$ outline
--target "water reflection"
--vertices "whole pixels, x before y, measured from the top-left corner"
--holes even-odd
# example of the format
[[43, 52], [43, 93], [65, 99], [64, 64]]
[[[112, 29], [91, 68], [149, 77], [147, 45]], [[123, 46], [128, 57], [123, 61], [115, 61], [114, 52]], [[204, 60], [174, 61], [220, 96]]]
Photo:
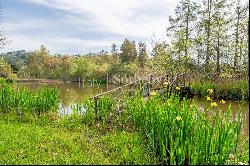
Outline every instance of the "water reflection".
[[[85, 97], [91, 97], [99, 93], [107, 91], [107, 85], [103, 84], [102, 85], [89, 87], [80, 85], [80, 87], [78, 83], [74, 83], [54, 84], [49, 84], [29, 83], [16, 83], [18, 84], [14, 84], [14, 86], [22, 87], [26, 87], [32, 90], [34, 90], [41, 87], [50, 87], [57, 88], [59, 92], [60, 98], [60, 104], [64, 107], [70, 107], [72, 104], [81, 102]], [[109, 84], [108, 89], [109, 90], [111, 90], [119, 86], [113, 84]]]
[[74, 110], [77, 111], [78, 114], [82, 114], [86, 113], [86, 109], [83, 105], [79, 105], [75, 103], [72, 104], [68, 106], [64, 106], [63, 104], [59, 103], [59, 112], [62, 116], [67, 115], [68, 115], [72, 114]]
[[[247, 136], [249, 135], [249, 102], [245, 101], [234, 101], [226, 100], [226, 102], [227, 103], [223, 104], [219, 102], [221, 101], [217, 100], [212, 101], [217, 103], [217, 105], [216, 109], [220, 110], [221, 111], [228, 111], [229, 106], [230, 106], [232, 111], [233, 117], [235, 117], [239, 111], [240, 110], [242, 111], [244, 127], [243, 128], [244, 135]], [[206, 101], [206, 99], [194, 98], [194, 101], [195, 103], [201, 111], [203, 111], [209, 108], [211, 102]]]

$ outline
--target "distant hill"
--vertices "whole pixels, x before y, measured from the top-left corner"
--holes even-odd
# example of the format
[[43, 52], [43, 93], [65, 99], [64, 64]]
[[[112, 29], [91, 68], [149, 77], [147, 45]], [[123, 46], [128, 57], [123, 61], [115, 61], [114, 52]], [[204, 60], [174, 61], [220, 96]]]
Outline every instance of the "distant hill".
[[25, 66], [27, 56], [28, 54], [28, 52], [24, 50], [19, 50], [21, 51], [16, 51], [4, 53], [1, 53], [0, 56], [2, 56], [7, 62], [8, 63], [9, 63], [14, 70], [19, 70], [24, 64]]

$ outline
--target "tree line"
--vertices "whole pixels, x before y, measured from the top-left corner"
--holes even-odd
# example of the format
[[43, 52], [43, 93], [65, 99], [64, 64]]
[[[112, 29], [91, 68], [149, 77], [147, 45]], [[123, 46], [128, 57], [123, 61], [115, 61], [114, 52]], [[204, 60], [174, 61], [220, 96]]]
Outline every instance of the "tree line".
[[[24, 50], [5, 53], [1, 54], [0, 64], [1, 70], [0, 74], [3, 76], [11, 76], [13, 72], [17, 74], [16, 76], [20, 78], [33, 78], [56, 79], [72, 80], [77, 81], [79, 78], [84, 79], [91, 79], [93, 78], [102, 80], [106, 80], [106, 73], [109, 73], [111, 75], [122, 75], [133, 76], [140, 67], [146, 63], [140, 64], [138, 59], [146, 59], [147, 57], [145, 44], [141, 42], [138, 44], [141, 45], [138, 50], [136, 49], [135, 42], [125, 39], [123, 44], [120, 49], [123, 52], [119, 53], [117, 51], [117, 46], [114, 44], [112, 47], [112, 54], [110, 54], [106, 51], [102, 51], [99, 53], [94, 53], [83, 55], [62, 55], [58, 54], [52, 55], [46, 47], [42, 45], [39, 49], [35, 51], [27, 52]], [[138, 53], [139, 57], [136, 57]]]
[[174, 53], [179, 61], [183, 61], [182, 62], [187, 71], [188, 69], [188, 62], [194, 61], [197, 66], [206, 73], [217, 73], [217, 76], [226, 71], [241, 72], [247, 73], [248, 69], [248, 32], [249, 10], [249, 3], [238, 0], [202, 0], [198, 1], [186, 0], [181, 0], [175, 10], [175, 16], [170, 16], [169, 19], [170, 25], [167, 29], [168, 36], [171, 36], [171, 45]]
[[153, 73], [160, 73], [171, 72], [175, 73], [189, 71], [196, 73], [210, 75], [214, 74], [218, 77], [228, 76], [238, 74], [248, 75], [249, 64], [248, 49], [248, 35], [249, 3], [238, 0], [180, 0], [175, 10], [175, 14], [169, 17], [169, 25], [166, 29], [166, 36], [171, 39], [169, 43], [165, 41], [152, 41], [152, 50], [148, 51], [145, 42], [141, 42], [137, 43], [128, 39], [124, 40], [120, 48], [114, 43], [111, 47], [111, 54], [107, 51], [103, 50], [99, 53], [83, 55], [51, 55], [44, 45], [38, 50], [30, 52], [20, 51], [1, 54], [2, 58], [0, 59], [1, 69], [1, 75], [9, 75], [11, 70], [17, 71], [17, 77], [23, 77], [78, 80], [78, 78], [87, 78], [105, 79], [107, 73], [116, 76], [132, 76]]

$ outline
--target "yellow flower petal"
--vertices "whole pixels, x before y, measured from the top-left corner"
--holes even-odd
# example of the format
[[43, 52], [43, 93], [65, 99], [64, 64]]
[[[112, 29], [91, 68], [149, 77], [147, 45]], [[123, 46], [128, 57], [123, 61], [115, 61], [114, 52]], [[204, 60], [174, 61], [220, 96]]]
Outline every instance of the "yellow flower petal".
[[180, 90], [180, 87], [176, 87], [176, 90]]
[[207, 97], [207, 101], [212, 101], [212, 100], [208, 95]]
[[181, 120], [182, 120], [181, 116], [178, 115], [176, 118], [176, 120], [180, 121]]
[[206, 91], [210, 94], [214, 93], [213, 92], [213, 89], [209, 89]]
[[225, 104], [225, 101], [223, 99], [219, 102], [222, 104]]
[[158, 94], [154, 91], [149, 94], [152, 96], [156, 96]]
[[216, 107], [217, 105], [217, 103], [216, 102], [212, 102], [211, 105], [212, 107]]
[[165, 86], [169, 85], [169, 82], [164, 82], [163, 86], [164, 85]]

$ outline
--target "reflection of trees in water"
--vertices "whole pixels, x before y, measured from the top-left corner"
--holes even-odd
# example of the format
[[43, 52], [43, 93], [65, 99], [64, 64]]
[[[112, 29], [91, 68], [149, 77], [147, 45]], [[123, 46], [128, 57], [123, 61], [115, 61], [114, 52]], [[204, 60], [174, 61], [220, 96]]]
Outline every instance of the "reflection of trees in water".
[[62, 105], [67, 106], [68, 106], [74, 103], [75, 100], [77, 99], [78, 95], [76, 90], [72, 89], [60, 89], [62, 88], [59, 89], [60, 93], [60, 100], [62, 104]]
[[[243, 119], [244, 126], [243, 129], [243, 135], [248, 135], [249, 133], [249, 103], [245, 101], [244, 103], [243, 103], [239, 101], [227, 101], [227, 99], [225, 104], [221, 104], [219, 101], [219, 100], [214, 101], [216, 102], [218, 106], [214, 109], [217, 110], [228, 111], [229, 106], [231, 105], [231, 108], [233, 117], [236, 117], [237, 113], [238, 113], [240, 108], [241, 108]], [[195, 98], [195, 102], [198, 107], [199, 110], [205, 110], [210, 107], [210, 102], [206, 101], [203, 100], [205, 99], [201, 99]]]
[[91, 97], [96, 94], [101, 92], [101, 89], [105, 89], [106, 87], [106, 85], [102, 85], [100, 88], [94, 87], [83, 87], [81, 86], [79, 87], [78, 83], [73, 83], [69, 84], [60, 84], [59, 88], [60, 98], [62, 105], [67, 106], [69, 106], [77, 102], [82, 102], [85, 97]]

